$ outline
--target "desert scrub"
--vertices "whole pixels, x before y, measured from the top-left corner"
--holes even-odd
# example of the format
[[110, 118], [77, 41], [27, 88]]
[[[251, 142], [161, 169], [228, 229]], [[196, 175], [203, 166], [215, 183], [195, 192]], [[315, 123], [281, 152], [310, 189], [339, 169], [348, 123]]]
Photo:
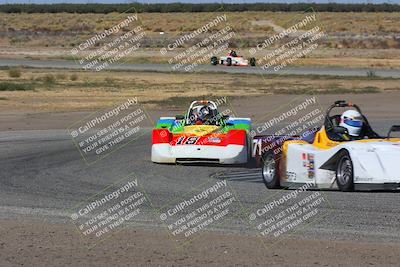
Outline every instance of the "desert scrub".
[[19, 68], [12, 68], [10, 69], [9, 69], [8, 73], [9, 77], [13, 78], [17, 78], [21, 77], [21, 69]]
[[66, 75], [62, 73], [58, 73], [56, 76], [57, 79], [60, 80], [65, 80], [66, 79]]
[[78, 75], [76, 74], [71, 74], [70, 76], [70, 80], [73, 81], [79, 80], [78, 79]]
[[32, 83], [23, 83], [5, 82], [0, 82], [0, 91], [23, 91], [34, 90], [34, 84]]
[[56, 82], [56, 79], [54, 75], [52, 74], [47, 74], [43, 76], [38, 78], [38, 79], [36, 80], [41, 81], [47, 84], [52, 84]]

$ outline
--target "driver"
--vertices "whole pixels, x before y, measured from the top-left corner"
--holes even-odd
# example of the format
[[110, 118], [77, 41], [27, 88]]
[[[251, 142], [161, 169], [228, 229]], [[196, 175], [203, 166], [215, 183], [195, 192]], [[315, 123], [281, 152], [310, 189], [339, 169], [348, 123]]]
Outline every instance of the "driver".
[[364, 119], [363, 117], [358, 111], [354, 110], [347, 110], [341, 115], [340, 120], [339, 126], [343, 127], [347, 129], [347, 133], [346, 134], [342, 134], [343, 139], [346, 140], [355, 140], [362, 139], [361, 132], [363, 128], [364, 124]]
[[237, 57], [237, 55], [236, 51], [232, 50], [230, 50], [229, 55], [229, 56], [233, 57]]
[[210, 120], [212, 117], [212, 112], [210, 107], [208, 106], [204, 106], [202, 107], [201, 107], [198, 114], [197, 119], [195, 124], [198, 125], [206, 124], [208, 120]]

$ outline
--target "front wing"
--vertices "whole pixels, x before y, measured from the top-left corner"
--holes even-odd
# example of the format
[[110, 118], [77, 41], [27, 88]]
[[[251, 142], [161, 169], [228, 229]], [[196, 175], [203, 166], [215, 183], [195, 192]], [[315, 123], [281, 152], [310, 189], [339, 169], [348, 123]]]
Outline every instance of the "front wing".
[[179, 134], [174, 135], [166, 130], [157, 129], [153, 131], [153, 140], [151, 156], [151, 161], [158, 163], [168, 163], [189, 162], [196, 163], [200, 162], [226, 164], [243, 164], [247, 162], [248, 158], [247, 133], [245, 130], [232, 130], [227, 133], [222, 135], [218, 134], [212, 134], [204, 136], [187, 135]]

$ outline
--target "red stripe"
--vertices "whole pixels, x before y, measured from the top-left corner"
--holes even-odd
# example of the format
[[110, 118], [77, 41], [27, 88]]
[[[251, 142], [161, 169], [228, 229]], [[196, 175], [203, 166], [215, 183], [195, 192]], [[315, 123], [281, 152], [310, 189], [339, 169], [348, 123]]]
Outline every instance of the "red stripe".
[[172, 134], [168, 131], [170, 130], [162, 129], [154, 129], [152, 133], [152, 144], [165, 143], [169, 143], [172, 139]]
[[[226, 146], [230, 144], [242, 145], [245, 146], [247, 137], [245, 130], [232, 130], [226, 134], [212, 134], [201, 136], [182, 134], [173, 135], [172, 139], [170, 143], [171, 146], [188, 145], [197, 145], [220, 146]], [[220, 143], [215, 142], [217, 138], [220, 139]], [[190, 141], [196, 140], [195, 144], [190, 142]], [[193, 138], [191, 139], [189, 140], [189, 138]]]

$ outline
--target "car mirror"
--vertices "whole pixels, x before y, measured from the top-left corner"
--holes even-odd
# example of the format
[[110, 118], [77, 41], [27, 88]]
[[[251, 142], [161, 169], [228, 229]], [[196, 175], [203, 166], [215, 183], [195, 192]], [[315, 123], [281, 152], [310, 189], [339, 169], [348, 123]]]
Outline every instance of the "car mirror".
[[224, 121], [227, 126], [230, 126], [235, 125], [233, 123], [229, 122], [228, 121], [230, 117], [231, 116], [225, 115], [223, 116], [222, 117], [223, 122]]
[[185, 118], [185, 116], [183, 115], [177, 115], [175, 116], [176, 120], [184, 120]]
[[387, 138], [390, 138], [390, 134], [393, 132], [400, 132], [400, 125], [395, 125], [391, 126], [391, 127], [387, 135]]
[[333, 130], [336, 134], [348, 134], [348, 130], [344, 127], [340, 126], [335, 126], [334, 125]]
[[222, 118], [225, 122], [226, 121], [229, 119], [229, 116], [227, 115], [223, 115]]

